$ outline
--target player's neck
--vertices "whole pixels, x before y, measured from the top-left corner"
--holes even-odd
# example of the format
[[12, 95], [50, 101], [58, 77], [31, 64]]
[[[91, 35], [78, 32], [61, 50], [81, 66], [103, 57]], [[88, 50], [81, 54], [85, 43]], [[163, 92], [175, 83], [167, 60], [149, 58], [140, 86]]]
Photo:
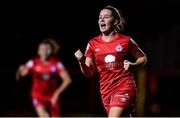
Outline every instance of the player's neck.
[[115, 32], [111, 32], [107, 34], [103, 33], [102, 34], [102, 40], [106, 42], [109, 42], [113, 39]]
[[45, 65], [49, 64], [48, 63], [48, 59], [42, 58], [40, 58], [41, 62]]

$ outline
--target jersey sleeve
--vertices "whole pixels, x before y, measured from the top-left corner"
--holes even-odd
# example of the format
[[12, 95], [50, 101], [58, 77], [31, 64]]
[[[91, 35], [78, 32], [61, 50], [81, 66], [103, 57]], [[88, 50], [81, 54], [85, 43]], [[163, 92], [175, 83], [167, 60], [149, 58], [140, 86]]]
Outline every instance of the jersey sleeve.
[[87, 45], [85, 53], [85, 56], [90, 58], [94, 58], [94, 51], [92, 46], [90, 42], [87, 44]]
[[27, 61], [25, 64], [26, 69], [28, 69], [30, 73], [31, 72], [32, 72], [34, 66], [34, 62], [31, 58], [31, 60]]
[[139, 47], [137, 43], [131, 38], [130, 38], [128, 47], [129, 53], [133, 56], [134, 56]]
[[65, 67], [62, 62], [58, 61], [56, 65], [57, 69], [57, 74], [60, 74], [66, 70]]

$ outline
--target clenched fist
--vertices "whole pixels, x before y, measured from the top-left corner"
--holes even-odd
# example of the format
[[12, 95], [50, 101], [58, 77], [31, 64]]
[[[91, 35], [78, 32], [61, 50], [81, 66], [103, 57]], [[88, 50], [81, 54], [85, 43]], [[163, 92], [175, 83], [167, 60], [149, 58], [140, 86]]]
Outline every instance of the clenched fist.
[[78, 61], [81, 61], [83, 58], [83, 54], [80, 49], [79, 50], [74, 53], [74, 54]]
[[124, 68], [125, 70], [129, 70], [131, 66], [133, 66], [135, 64], [127, 60], [124, 60]]

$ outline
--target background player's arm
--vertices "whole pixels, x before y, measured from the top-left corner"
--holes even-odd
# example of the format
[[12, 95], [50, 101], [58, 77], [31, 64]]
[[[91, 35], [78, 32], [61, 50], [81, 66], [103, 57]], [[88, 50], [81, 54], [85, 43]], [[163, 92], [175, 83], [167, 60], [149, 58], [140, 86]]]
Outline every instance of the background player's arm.
[[60, 94], [65, 90], [66, 90], [66, 88], [70, 85], [72, 81], [70, 76], [68, 72], [65, 70], [64, 71], [59, 74], [59, 75], [62, 80], [62, 82], [58, 89], [56, 90], [51, 100], [52, 104], [55, 104]]
[[95, 71], [95, 67], [94, 60], [92, 58], [88, 57], [87, 56], [84, 63], [83, 56], [83, 55], [81, 51], [79, 49], [76, 53], [75, 51], [75, 57], [76, 57], [78, 61], [82, 72], [85, 76], [89, 78], [93, 76]]
[[68, 72], [65, 70], [64, 71], [60, 73], [60, 78], [62, 79], [62, 83], [59, 88], [58, 88], [56, 92], [58, 93], [56, 94], [60, 94], [59, 95], [70, 85], [72, 81], [70, 76]]
[[34, 64], [33, 60], [29, 60], [26, 64], [20, 65], [20, 66], [16, 73], [16, 80], [18, 80], [22, 77], [27, 76], [25, 75], [29, 74], [30, 70], [33, 68]]
[[26, 76], [29, 72], [29, 70], [25, 65], [21, 65], [17, 71], [16, 74], [16, 80], [18, 80], [22, 77]]

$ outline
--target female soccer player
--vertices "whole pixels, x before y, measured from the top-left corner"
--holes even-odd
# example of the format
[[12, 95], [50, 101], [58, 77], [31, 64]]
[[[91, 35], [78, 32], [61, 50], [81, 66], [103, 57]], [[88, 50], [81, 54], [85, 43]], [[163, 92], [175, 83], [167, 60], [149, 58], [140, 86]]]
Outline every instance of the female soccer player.
[[[39, 117], [60, 116], [59, 99], [59, 97], [64, 90], [68, 87], [71, 82], [71, 80], [70, 76], [63, 65], [55, 56], [59, 50], [59, 46], [58, 45], [54, 40], [50, 39], [47, 39], [42, 41], [39, 45], [38, 50], [38, 56], [31, 60], [30, 60], [25, 64], [20, 66], [17, 73], [17, 80], [19, 80], [21, 75], [21, 77], [23, 77], [28, 74], [32, 72], [33, 80], [32, 91], [31, 93], [32, 97], [32, 101], [36, 111]], [[58, 86], [57, 80], [56, 80], [59, 75], [62, 80], [62, 82], [60, 86]]]
[[[147, 57], [131, 37], [117, 33], [124, 29], [123, 28], [124, 20], [121, 15], [116, 8], [111, 6], [107, 6], [100, 11], [99, 18], [98, 22], [101, 33], [100, 35], [90, 40], [87, 47], [85, 54], [86, 58], [84, 63], [82, 52], [79, 50], [75, 52], [75, 56], [79, 63], [81, 70], [84, 75], [88, 77], [92, 77], [97, 67], [98, 72], [100, 76], [99, 83], [100, 81], [100, 91], [103, 104], [106, 111], [109, 117], [120, 117], [124, 113], [125, 109], [130, 109], [133, 104], [134, 100], [136, 96], [136, 86], [134, 78], [131, 69], [141, 66], [144, 66], [147, 61]], [[131, 62], [128, 57], [134, 57], [136, 61], [135, 62]]]

